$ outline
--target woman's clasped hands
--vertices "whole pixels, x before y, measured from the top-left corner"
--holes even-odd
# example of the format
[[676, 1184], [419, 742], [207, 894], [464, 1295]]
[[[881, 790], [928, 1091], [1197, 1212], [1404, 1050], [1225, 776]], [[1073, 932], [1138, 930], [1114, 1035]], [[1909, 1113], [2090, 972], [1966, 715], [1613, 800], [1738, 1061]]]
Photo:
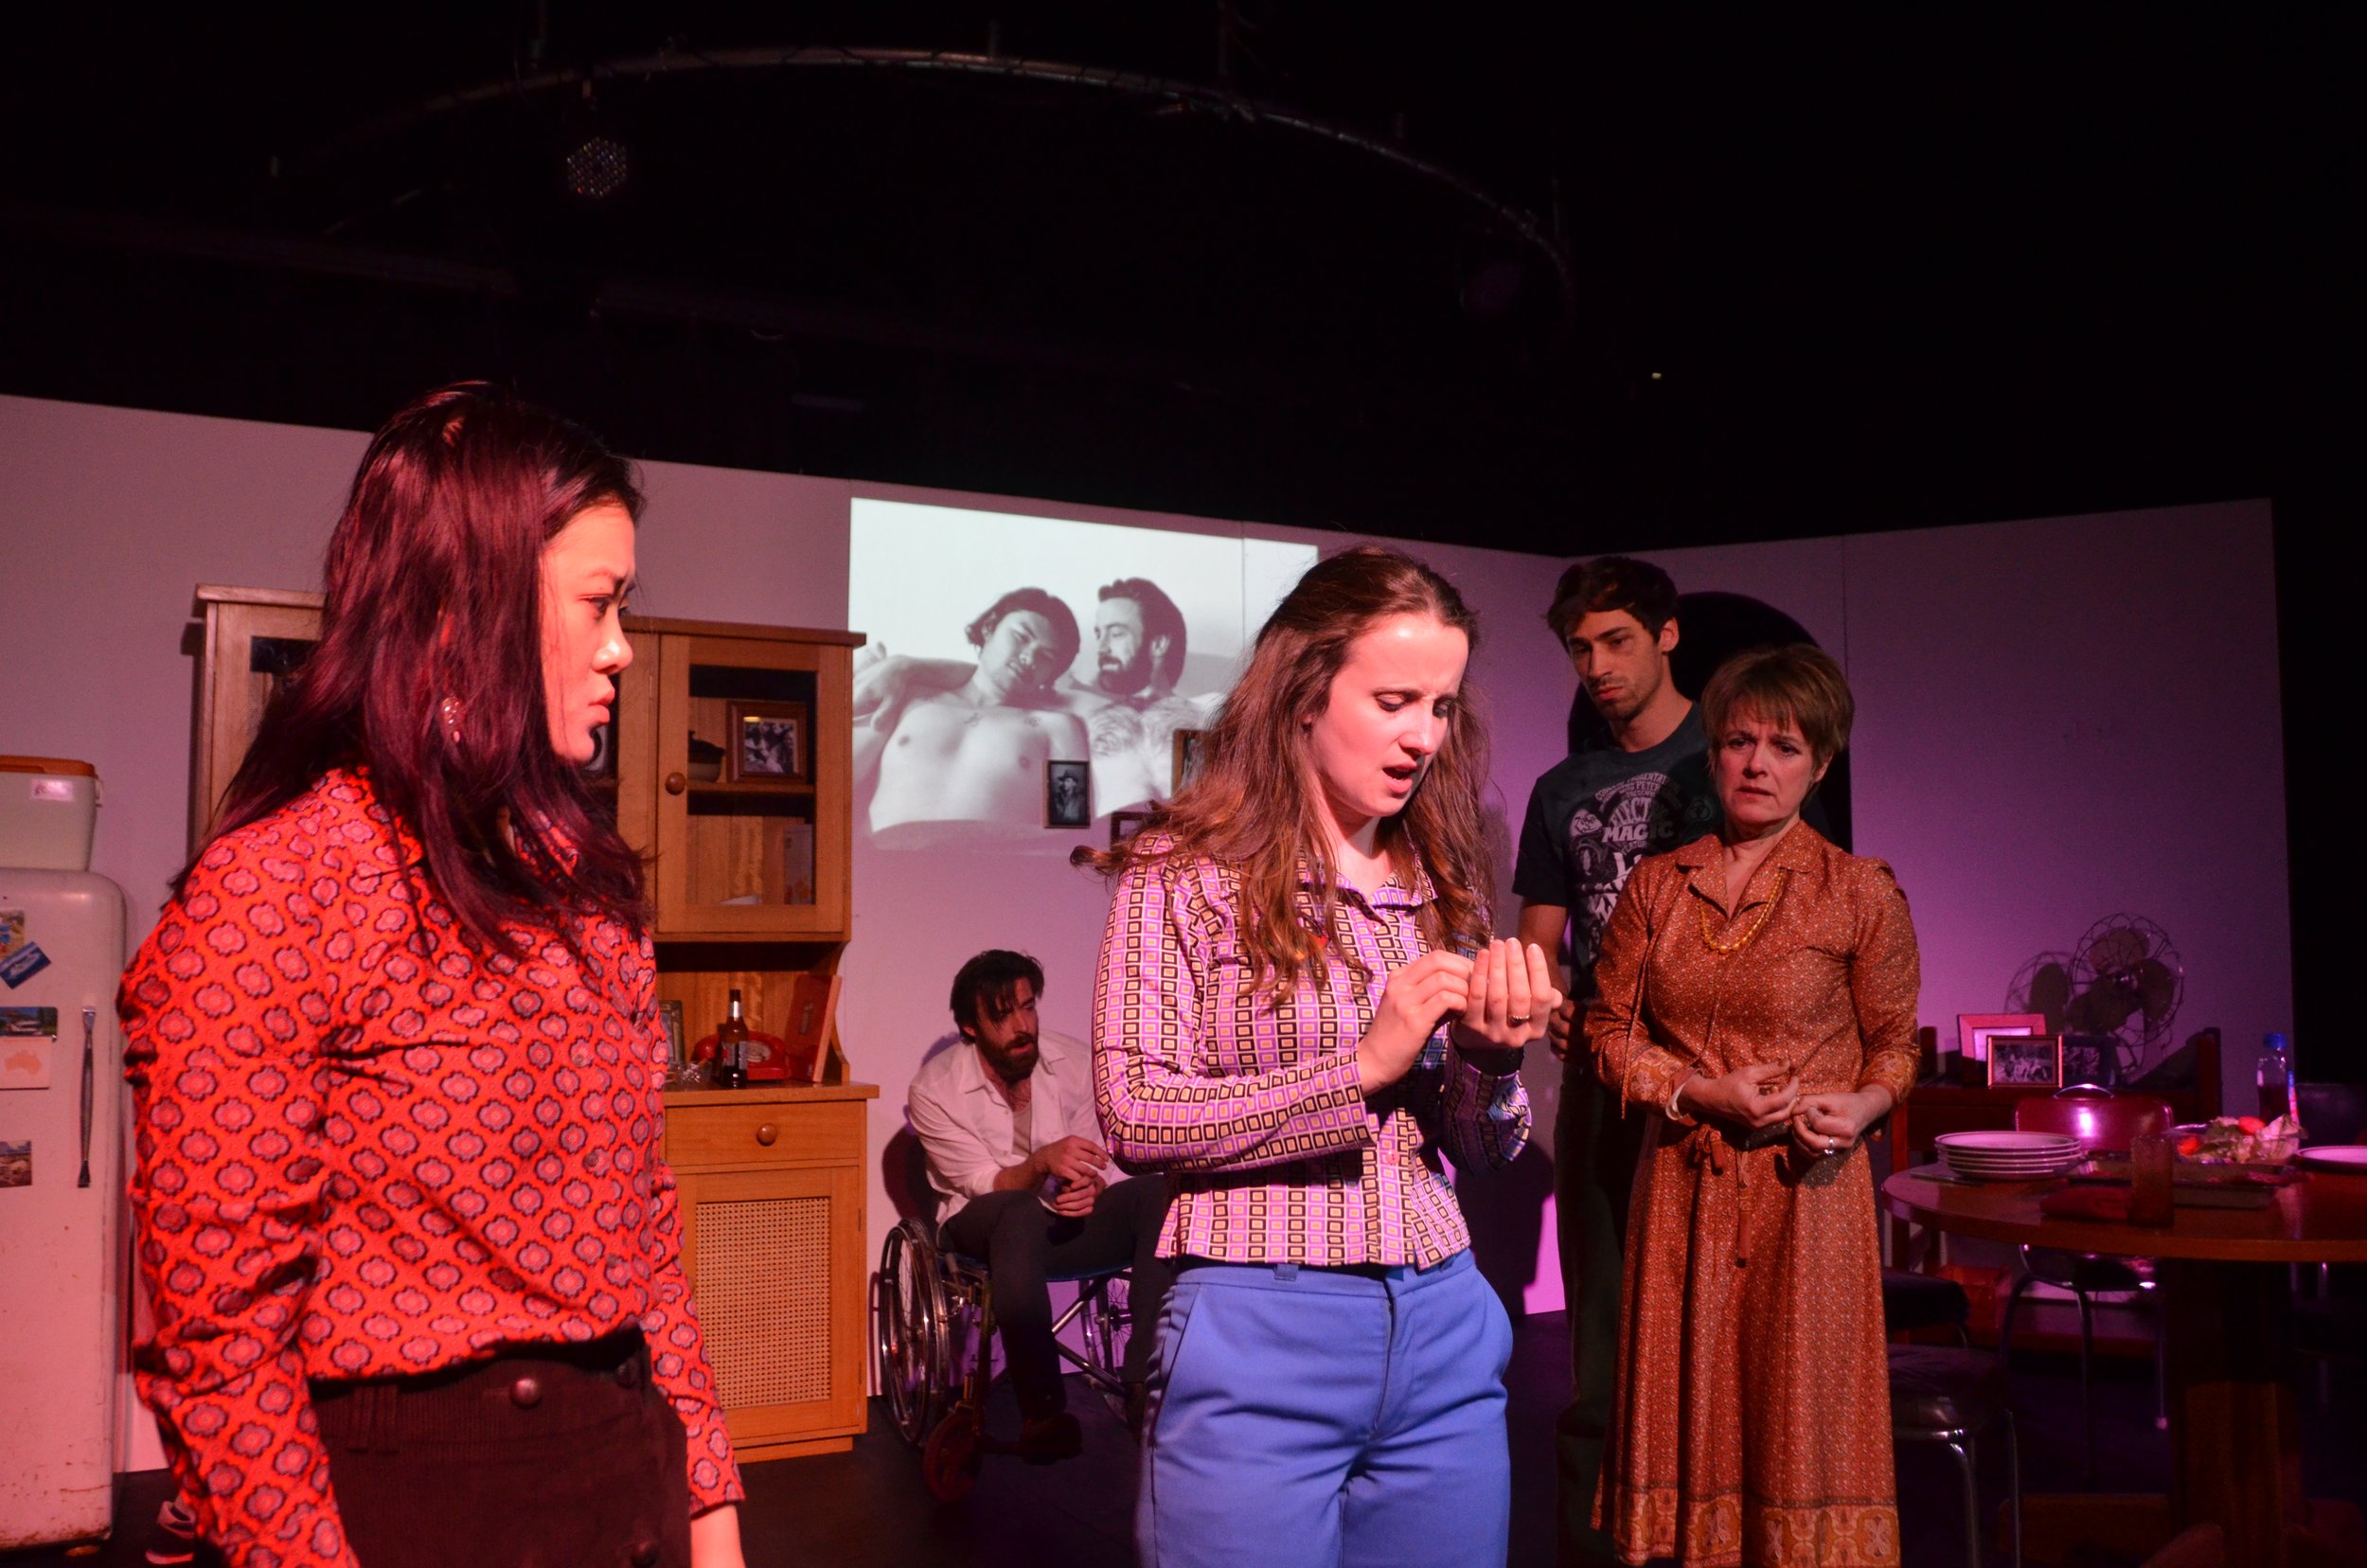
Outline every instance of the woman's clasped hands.
[[1563, 1001], [1543, 951], [1536, 944], [1500, 938], [1468, 956], [1435, 949], [1391, 974], [1373, 1020], [1356, 1051], [1362, 1091], [1369, 1096], [1410, 1072], [1441, 1020], [1453, 1015], [1455, 1046], [1472, 1059], [1498, 1058], [1486, 1063], [1492, 1071], [1510, 1071], [1525, 1044], [1543, 1037], [1551, 1014]]

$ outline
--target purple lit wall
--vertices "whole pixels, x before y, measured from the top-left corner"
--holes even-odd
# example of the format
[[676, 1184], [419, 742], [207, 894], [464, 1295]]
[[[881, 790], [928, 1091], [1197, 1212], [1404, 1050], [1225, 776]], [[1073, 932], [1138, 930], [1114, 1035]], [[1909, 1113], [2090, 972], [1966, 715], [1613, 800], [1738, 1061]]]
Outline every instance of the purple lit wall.
[[[2289, 1024], [2290, 989], [2275, 617], [2267, 504], [2242, 504], [1661, 554], [1682, 589], [1743, 593], [1792, 615], [1846, 664], [1860, 704], [1853, 761], [1857, 848], [1893, 860], [1911, 897], [1925, 952], [1924, 1020], [1949, 1027], [1957, 1012], [1996, 1010], [2018, 965], [2118, 910], [2157, 919], [2178, 942], [2189, 978], [2180, 1031], [2214, 1023], [2228, 1032], [2230, 1083], [2246, 1084], [2258, 1034]], [[196, 582], [313, 588], [328, 530], [365, 436], [0, 397], [0, 491], [9, 497], [9, 670], [0, 688], [0, 751], [90, 758], [106, 781], [95, 867], [124, 884], [143, 928], [184, 849], [191, 669], [179, 638]], [[960, 958], [988, 944], [1029, 947], [1047, 962], [1046, 1026], [1081, 1035], [1105, 900], [1098, 884], [1044, 856], [876, 853], [858, 846], [843, 1025], [856, 1072], [882, 1087], [872, 1132], [875, 1169], [914, 1067], [945, 1028], [943, 988]], [[848, 482], [650, 463], [640, 552], [648, 614], [839, 627], [846, 619]], [[1562, 559], [1423, 545], [1482, 614], [1486, 638], [1473, 668], [1495, 714], [1495, 810], [1516, 824], [1534, 777], [1558, 758], [1572, 677], [1539, 620]], [[1535, 1162], [1484, 1194], [1499, 1284], [1535, 1310], [1559, 1307], [1546, 1171]], [[1354, 536], [864, 486], [864, 493], [1105, 522], [1347, 545]], [[1528, 1072], [1541, 1131], [1550, 1128], [1558, 1074], [1542, 1059]], [[893, 1222], [884, 1190], [874, 1184], [874, 1227]]]

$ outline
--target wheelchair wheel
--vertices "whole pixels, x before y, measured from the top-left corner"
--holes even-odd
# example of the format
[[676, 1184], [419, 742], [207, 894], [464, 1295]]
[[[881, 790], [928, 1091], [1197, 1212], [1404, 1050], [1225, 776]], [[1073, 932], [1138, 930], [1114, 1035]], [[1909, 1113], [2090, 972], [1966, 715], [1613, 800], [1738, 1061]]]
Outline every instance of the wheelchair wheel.
[[957, 1403], [930, 1433], [922, 1454], [923, 1479], [930, 1493], [942, 1503], [958, 1503], [968, 1495], [976, 1482], [985, 1450], [982, 1411], [966, 1401]]
[[1120, 1275], [1093, 1281], [1087, 1288], [1079, 1322], [1086, 1373], [1106, 1390], [1119, 1387], [1125, 1349], [1132, 1316], [1129, 1281]]
[[934, 1256], [903, 1225], [892, 1230], [884, 1242], [875, 1288], [874, 1340], [880, 1382], [895, 1430], [909, 1444], [919, 1444], [937, 1422], [949, 1393], [943, 1375], [944, 1307]]

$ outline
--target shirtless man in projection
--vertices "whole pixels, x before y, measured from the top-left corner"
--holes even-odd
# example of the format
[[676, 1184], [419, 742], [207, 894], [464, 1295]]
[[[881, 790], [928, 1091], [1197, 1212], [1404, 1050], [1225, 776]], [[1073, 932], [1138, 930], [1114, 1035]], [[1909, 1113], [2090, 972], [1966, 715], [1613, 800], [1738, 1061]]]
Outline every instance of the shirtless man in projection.
[[[1147, 579], [1126, 577], [1099, 591], [1095, 625], [1095, 677], [1089, 685], [1061, 670], [1046, 700], [1081, 719], [1089, 735], [1095, 815], [1168, 797], [1174, 732], [1206, 723], [1221, 694], [1193, 700], [1175, 693], [1185, 664], [1187, 633], [1181, 611], [1165, 592]], [[867, 713], [873, 725], [897, 730], [904, 704], [925, 701], [929, 693], [957, 688], [974, 678], [973, 668], [959, 661], [888, 656], [879, 658], [857, 672], [854, 700], [860, 736]]]
[[1020, 588], [1006, 594], [967, 628], [968, 639], [980, 652], [962, 684], [892, 705], [873, 701], [855, 725], [854, 760], [858, 791], [872, 783], [868, 821], [874, 837], [883, 843], [919, 845], [987, 831], [1017, 833], [1041, 829], [1047, 760], [1085, 758], [1088, 742], [1083, 720], [1057, 704], [1050, 688], [1076, 657], [1082, 639], [1068, 606], [1039, 588]]

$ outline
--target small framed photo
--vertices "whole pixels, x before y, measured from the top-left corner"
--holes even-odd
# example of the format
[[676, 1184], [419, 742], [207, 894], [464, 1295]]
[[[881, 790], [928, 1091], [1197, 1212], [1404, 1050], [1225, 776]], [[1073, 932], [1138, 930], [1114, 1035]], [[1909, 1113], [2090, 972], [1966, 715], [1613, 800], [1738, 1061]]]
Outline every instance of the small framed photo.
[[2103, 1088], [2115, 1088], [2118, 1077], [2118, 1055], [2112, 1036], [2067, 1034], [2062, 1039], [2061, 1078], [2064, 1086], [2077, 1085]]
[[803, 703], [736, 701], [727, 705], [728, 740], [724, 761], [724, 776], [729, 781], [800, 785], [811, 781], [810, 709]]
[[2001, 1036], [2027, 1036], [2040, 1034], [2047, 1028], [2044, 1014], [1958, 1014], [1960, 1058], [1967, 1062], [1989, 1060], [1992, 1041]]
[[1196, 775], [1201, 757], [1205, 732], [1195, 729], [1179, 729], [1173, 733], [1172, 793], [1180, 793]]
[[820, 1083], [828, 1067], [831, 1036], [842, 983], [840, 975], [805, 972], [797, 974], [792, 983], [787, 1021], [783, 1032], [784, 1060], [782, 1078], [789, 1082]]
[[1092, 818], [1090, 764], [1082, 760], [1047, 760], [1046, 765], [1046, 803], [1045, 825], [1048, 829], [1080, 829], [1090, 826]]
[[2060, 1036], [2037, 1034], [1998, 1034], [1989, 1041], [1989, 1082], [1992, 1087], [2060, 1088], [2062, 1084], [2062, 1041]]
[[677, 1074], [688, 1066], [689, 1059], [685, 1028], [683, 1003], [678, 1000], [661, 1000], [657, 1006], [667, 1042], [669, 1069]]
[[1120, 811], [1112, 813], [1110, 820], [1110, 842], [1112, 847], [1145, 828], [1153, 814], [1146, 811]]

